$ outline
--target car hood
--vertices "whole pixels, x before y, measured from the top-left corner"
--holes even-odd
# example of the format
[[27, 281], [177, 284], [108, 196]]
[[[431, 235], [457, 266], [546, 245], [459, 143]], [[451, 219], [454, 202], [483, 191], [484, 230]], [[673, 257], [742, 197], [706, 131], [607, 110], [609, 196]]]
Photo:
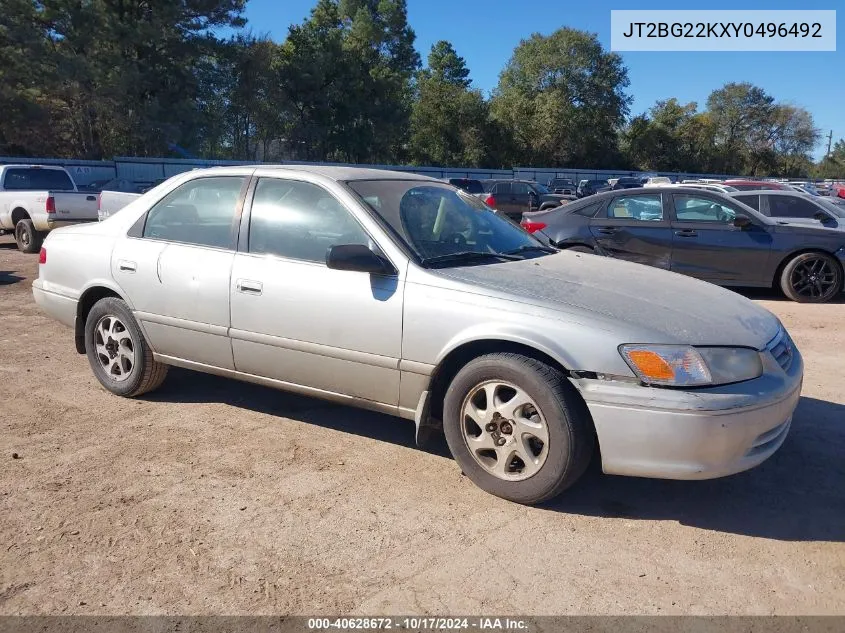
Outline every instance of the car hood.
[[630, 343], [680, 343], [696, 345], [746, 346], [762, 349], [777, 335], [780, 323], [771, 313], [738, 294], [711, 284], [673, 273], [638, 264], [592, 255], [564, 252], [553, 255], [497, 264], [442, 269], [437, 272], [456, 281], [483, 288], [514, 300], [572, 313], [573, 308], [583, 313], [602, 315], [605, 321], [623, 323], [648, 333], [650, 339]]

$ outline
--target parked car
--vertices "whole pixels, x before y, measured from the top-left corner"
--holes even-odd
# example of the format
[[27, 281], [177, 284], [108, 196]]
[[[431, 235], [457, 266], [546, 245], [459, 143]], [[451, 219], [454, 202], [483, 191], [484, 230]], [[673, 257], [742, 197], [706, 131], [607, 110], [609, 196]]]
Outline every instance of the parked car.
[[658, 186], [675, 187], [679, 187], [679, 186], [718, 192], [727, 194], [732, 192], [739, 191], [739, 190], [729, 185], [713, 183], [685, 183], [681, 184], [674, 184], [660, 185]]
[[480, 180], [475, 179], [463, 178], [450, 178], [446, 181], [452, 185], [474, 195], [480, 195], [485, 193], [485, 191]]
[[103, 221], [141, 196], [143, 194], [118, 191], [112, 191], [106, 190], [99, 193], [97, 199], [97, 217], [99, 221]]
[[643, 183], [641, 177], [620, 177], [610, 186], [611, 190], [618, 190], [643, 187]]
[[843, 263], [845, 259], [845, 231], [801, 223], [780, 223], [733, 198], [719, 193], [684, 187], [606, 192], [553, 211], [523, 215], [523, 226], [547, 244], [636, 262], [673, 271], [725, 286], [780, 287], [791, 300], [802, 302], [826, 302], [838, 296], [843, 286]]
[[837, 183], [833, 183], [830, 188], [830, 194], [831, 196], [845, 199], [845, 184]]
[[0, 170], [0, 230], [14, 233], [18, 249], [26, 253], [37, 253], [45, 236], [52, 229], [72, 223], [96, 221], [97, 217], [97, 199], [95, 193], [79, 192], [69, 173], [63, 167], [34, 165], [1, 165]]
[[180, 174], [106, 222], [61, 229], [47, 237], [33, 291], [37, 304], [51, 316], [74, 329], [77, 351], [86, 354], [96, 379], [111, 393], [132, 398], [160, 387], [171, 364], [393, 414], [416, 422], [419, 439], [441, 422], [450, 450], [465, 474], [486, 491], [522, 503], [536, 503], [557, 495], [581, 477], [598, 442], [605, 473], [683, 479], [718, 477], [755, 467], [776, 452], [786, 438], [800, 394], [803, 372], [801, 355], [776, 317], [749, 300], [709, 284], [623, 262], [556, 252], [489, 210], [480, 200], [440, 181], [407, 173], [325, 166], [239, 166]]
[[844, 227], [843, 220], [845, 216], [845, 208], [839, 206], [822, 197], [815, 197], [797, 192], [763, 190], [759, 191], [736, 192], [729, 195], [735, 199], [751, 207], [766, 216], [780, 221], [799, 222], [818, 224], [831, 228]]
[[582, 198], [588, 196], [598, 193], [610, 190], [610, 186], [607, 180], [581, 180], [579, 183], [576, 194], [578, 198]]
[[572, 195], [576, 195], [577, 186], [573, 180], [566, 178], [551, 178], [546, 185], [550, 192], [558, 194]]
[[812, 183], [800, 181], [793, 181], [788, 183], [790, 186], [799, 191], [813, 196], [821, 196], [821, 194], [814, 184]]
[[481, 181], [485, 191], [485, 195], [479, 196], [487, 205], [509, 216], [518, 222], [524, 213], [533, 210], [554, 208], [572, 200], [573, 196], [551, 193], [544, 187], [533, 181], [517, 180], [488, 179]]
[[671, 179], [669, 177], [661, 176], [654, 176], [642, 179], [641, 178], [642, 186], [647, 187], [651, 187], [669, 185], [673, 184]]
[[793, 189], [787, 183], [783, 183], [771, 181], [740, 179], [731, 179], [723, 182], [724, 185], [730, 186], [738, 190], [760, 190], [764, 189], [777, 190], [783, 190], [788, 191]]

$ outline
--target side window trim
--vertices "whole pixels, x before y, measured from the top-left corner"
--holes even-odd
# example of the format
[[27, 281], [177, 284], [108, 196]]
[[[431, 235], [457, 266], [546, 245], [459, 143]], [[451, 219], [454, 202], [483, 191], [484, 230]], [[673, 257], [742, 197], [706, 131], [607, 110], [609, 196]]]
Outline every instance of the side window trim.
[[[241, 221], [247, 191], [252, 179], [252, 175], [218, 175], [210, 174], [186, 181], [164, 194], [149, 207], [128, 230], [126, 235], [131, 238], [172, 243], [224, 251], [236, 251], [238, 245]], [[232, 221], [230, 242], [228, 247], [221, 247], [204, 244], [144, 236], [147, 220], [150, 213], [155, 208], [166, 198], [186, 185], [208, 178], [223, 178], [221, 177], [242, 178], [243, 181], [236, 204]]]
[[259, 181], [263, 179], [286, 182], [296, 182], [303, 183], [320, 188], [333, 198], [342, 209], [346, 212], [373, 244], [382, 257], [388, 260], [395, 269], [399, 269], [379, 243], [360, 221], [357, 215], [353, 212], [330, 191], [320, 184], [297, 178], [269, 176], [253, 176], [250, 179], [249, 185], [246, 189], [239, 226], [239, 233], [237, 243], [237, 253], [254, 257], [270, 257], [281, 260], [326, 267], [325, 262], [317, 262], [313, 260], [302, 259], [275, 254], [251, 253], [249, 249], [249, 237], [254, 199]]

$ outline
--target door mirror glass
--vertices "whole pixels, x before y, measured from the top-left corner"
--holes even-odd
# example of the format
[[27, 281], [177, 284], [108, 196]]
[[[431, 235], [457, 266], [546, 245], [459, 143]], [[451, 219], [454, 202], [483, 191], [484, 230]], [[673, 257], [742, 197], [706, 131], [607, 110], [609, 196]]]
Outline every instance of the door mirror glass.
[[326, 256], [326, 266], [331, 269], [379, 274], [395, 274], [395, 270], [389, 262], [365, 245], [361, 244], [345, 244], [332, 246], [328, 250]]
[[751, 226], [752, 222], [748, 216], [742, 214], [738, 214], [734, 217], [733, 224], [734, 226], [743, 229]]

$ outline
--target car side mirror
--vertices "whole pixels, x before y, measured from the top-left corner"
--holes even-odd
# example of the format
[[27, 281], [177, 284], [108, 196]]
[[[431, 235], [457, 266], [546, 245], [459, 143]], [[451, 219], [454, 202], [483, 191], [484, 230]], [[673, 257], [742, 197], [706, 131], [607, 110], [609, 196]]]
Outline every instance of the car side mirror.
[[733, 225], [738, 228], [742, 229], [746, 229], [752, 225], [752, 220], [748, 216], [741, 214], [737, 214], [733, 221]]
[[394, 267], [383, 257], [375, 252], [368, 246], [361, 244], [345, 244], [343, 245], [336, 245], [329, 248], [326, 255], [326, 266], [331, 269], [388, 275], [396, 274]]

